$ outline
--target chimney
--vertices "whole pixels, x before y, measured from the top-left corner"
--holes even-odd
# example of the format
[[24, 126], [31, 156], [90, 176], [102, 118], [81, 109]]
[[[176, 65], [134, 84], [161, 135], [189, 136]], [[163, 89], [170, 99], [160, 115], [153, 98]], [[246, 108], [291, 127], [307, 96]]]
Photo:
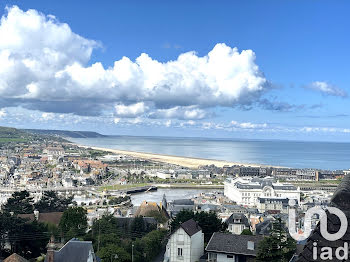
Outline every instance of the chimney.
[[248, 241], [247, 244], [247, 249], [250, 250], [254, 250], [255, 249], [254, 246], [254, 242], [252, 241]]
[[50, 239], [50, 241], [47, 246], [47, 254], [46, 256], [47, 260], [45, 261], [50, 262], [54, 262], [54, 258], [55, 246], [55, 240], [53, 234]]

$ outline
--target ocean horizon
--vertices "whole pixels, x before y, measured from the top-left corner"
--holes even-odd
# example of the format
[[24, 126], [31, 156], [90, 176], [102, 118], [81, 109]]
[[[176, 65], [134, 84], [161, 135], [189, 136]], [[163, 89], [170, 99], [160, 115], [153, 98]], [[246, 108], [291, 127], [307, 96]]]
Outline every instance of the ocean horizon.
[[204, 138], [184, 137], [172, 137], [130, 136], [116, 135], [97, 138], [69, 138], [70, 141], [82, 145], [139, 152], [208, 159], [222, 160], [247, 164], [258, 164], [265, 165], [282, 166], [294, 168], [311, 168], [329, 170], [344, 170], [350, 168], [350, 143], [344, 142], [324, 142], [304, 141], [253, 139]]

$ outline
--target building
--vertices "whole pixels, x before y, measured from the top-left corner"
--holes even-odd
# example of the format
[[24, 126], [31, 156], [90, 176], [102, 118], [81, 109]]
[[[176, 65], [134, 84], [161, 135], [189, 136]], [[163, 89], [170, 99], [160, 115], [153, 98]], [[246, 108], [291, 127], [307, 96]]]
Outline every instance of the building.
[[300, 204], [300, 189], [290, 184], [284, 184], [274, 181], [274, 179], [270, 177], [263, 178], [241, 177], [235, 178], [227, 179], [224, 184], [224, 195], [239, 205], [250, 206], [257, 206], [259, 202], [259, 198], [266, 197], [271, 199], [274, 198], [284, 198], [295, 199]]
[[260, 213], [264, 213], [270, 211], [276, 211], [276, 213], [283, 213], [287, 214], [289, 210], [289, 199], [287, 198], [265, 198], [263, 197], [258, 199], [258, 206], [257, 206]]
[[272, 172], [272, 176], [276, 178], [277, 179], [289, 180], [294, 177], [295, 177], [296, 171], [292, 169], [288, 168], [273, 168]]
[[39, 211], [35, 210], [33, 213], [29, 214], [18, 214], [18, 218], [19, 217], [28, 221], [28, 222], [32, 222], [36, 220], [36, 221], [40, 223], [51, 224], [58, 226], [63, 215], [63, 212], [44, 212], [40, 213]]
[[[239, 176], [244, 177], [248, 176], [251, 177], [258, 177], [260, 174], [260, 168], [258, 167], [240, 167], [239, 172]], [[266, 175], [266, 171], [265, 169], [265, 173]]]
[[189, 199], [178, 199], [167, 203], [167, 211], [170, 217], [175, 217], [180, 211], [185, 210], [190, 210], [194, 211], [195, 209], [195, 205], [193, 200]]
[[296, 180], [301, 180], [314, 181], [318, 181], [319, 179], [319, 172], [313, 169], [297, 169], [296, 172]]
[[234, 234], [241, 234], [244, 229], [250, 229], [250, 224], [248, 219], [244, 214], [238, 213], [234, 213], [224, 222], [226, 223], [228, 227], [227, 226], [228, 231]]
[[56, 245], [51, 239], [48, 245], [47, 253], [45, 258], [45, 262], [97, 262], [97, 259], [91, 241], [81, 241], [74, 239], [69, 240], [63, 247], [56, 251]]
[[207, 261], [212, 262], [247, 262], [254, 261], [257, 255], [258, 245], [263, 238], [262, 236], [237, 235], [225, 233], [215, 232], [212, 236], [206, 248], [207, 256]]
[[15, 253], [14, 253], [8, 257], [4, 260], [2, 261], [5, 262], [28, 262], [30, 261], [26, 259], [19, 255]]
[[167, 214], [166, 210], [161, 207], [155, 202], [149, 202], [144, 200], [136, 211], [134, 215], [136, 217], [141, 216], [146, 217], [152, 215], [156, 215], [156, 214], [165, 218], [168, 218], [168, 214]]
[[201, 228], [199, 226], [193, 219], [191, 219], [183, 223], [182, 223], [178, 229], [172, 233], [166, 247], [166, 252], [164, 256], [164, 262], [194, 262], [198, 261], [204, 252], [204, 235]]

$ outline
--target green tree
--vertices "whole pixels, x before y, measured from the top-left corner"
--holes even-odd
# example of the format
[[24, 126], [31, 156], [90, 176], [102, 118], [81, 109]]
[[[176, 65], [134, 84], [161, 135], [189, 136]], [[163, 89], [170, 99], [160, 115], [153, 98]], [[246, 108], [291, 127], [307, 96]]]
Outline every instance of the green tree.
[[137, 216], [139, 217], [135, 217], [135, 218], [131, 224], [131, 232], [133, 236], [139, 237], [143, 235], [146, 233], [146, 229], [144, 220], [142, 216]]
[[45, 191], [41, 199], [34, 205], [37, 210], [41, 212], [61, 212], [65, 211], [72, 202], [73, 197], [63, 198], [58, 197], [57, 193], [53, 191]]
[[296, 243], [294, 239], [292, 239], [290, 235], [284, 230], [282, 221], [279, 217], [273, 224], [273, 228], [270, 236], [263, 239], [259, 244], [257, 256], [257, 261], [260, 262], [268, 261], [273, 262], [288, 262], [293, 255], [296, 249]]
[[31, 223], [25, 223], [21, 226], [22, 230], [21, 234], [19, 236], [18, 241], [15, 242], [15, 249], [18, 254], [28, 259], [32, 259], [37, 257], [46, 252], [46, 246], [48, 242], [50, 237], [47, 231], [47, 225], [35, 221]]
[[214, 232], [225, 231], [227, 227], [227, 225], [220, 220], [215, 212], [210, 212], [208, 213], [203, 211], [199, 212], [195, 212], [191, 210], [183, 210], [178, 213], [176, 217], [171, 223], [171, 230], [172, 232], [176, 230], [180, 225], [181, 223], [185, 222], [190, 219], [194, 219], [202, 229], [202, 231], [204, 234], [205, 243], [206, 241], [207, 243]]
[[36, 221], [29, 223], [25, 220], [14, 215], [7, 213], [0, 213], [0, 256], [6, 256], [15, 252], [28, 259], [34, 258], [38, 256], [42, 253], [46, 253], [46, 245], [49, 239], [49, 235], [47, 232], [47, 226], [43, 224]]
[[145, 215], [147, 217], [152, 217], [156, 219], [158, 223], [164, 223], [168, 220], [164, 213], [161, 211], [159, 212], [155, 210], [150, 210], [152, 211], [148, 211]]
[[154, 230], [144, 236], [141, 240], [142, 244], [144, 248], [144, 252], [145, 260], [143, 261], [154, 261], [154, 258], [159, 254], [162, 249], [163, 240], [166, 235], [166, 231], [164, 230]]
[[107, 262], [111, 261], [116, 262], [127, 262], [131, 261], [131, 256], [124, 248], [119, 246], [120, 245], [112, 244], [107, 244], [107, 245], [101, 248], [99, 252], [97, 252], [97, 255], [101, 258], [103, 262]]
[[253, 234], [249, 228], [244, 229], [241, 233], [241, 235], [253, 235]]
[[87, 212], [84, 208], [80, 207], [69, 207], [63, 214], [59, 224], [59, 228], [63, 237], [67, 240], [68, 240], [74, 237], [80, 237], [84, 236], [87, 229]]
[[112, 215], [103, 215], [100, 219], [96, 219], [93, 221], [91, 233], [93, 238], [99, 234], [115, 234], [119, 236], [121, 235], [122, 231], [119, 227], [117, 219]]
[[28, 214], [33, 213], [34, 210], [33, 205], [33, 199], [28, 191], [24, 190], [25, 191], [14, 192], [5, 205], [4, 204], [3, 210], [4, 212], [8, 212], [8, 213], [12, 212], [15, 214]]
[[109, 202], [110, 205], [117, 205], [127, 201], [130, 201], [131, 197], [130, 199], [130, 196], [126, 195], [128, 196], [123, 196], [125, 197], [122, 196], [115, 198], [110, 199]]

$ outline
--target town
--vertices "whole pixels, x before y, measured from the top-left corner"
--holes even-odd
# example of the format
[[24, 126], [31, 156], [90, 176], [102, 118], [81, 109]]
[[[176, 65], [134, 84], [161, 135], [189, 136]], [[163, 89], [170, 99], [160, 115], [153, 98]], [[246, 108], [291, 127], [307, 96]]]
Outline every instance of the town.
[[[137, 158], [129, 155], [120, 155], [75, 144], [56, 136], [21, 133], [22, 140], [5, 139], [1, 144], [0, 155], [0, 256], [6, 261], [46, 261], [51, 262], [78, 261], [194, 261], [267, 261], [277, 257], [281, 261], [296, 261], [302, 254], [306, 241], [293, 241], [288, 234], [289, 211], [296, 212], [298, 234], [304, 233], [305, 212], [312, 207], [328, 207], [341, 181], [350, 171], [342, 170], [299, 169], [263, 166], [255, 167], [237, 165], [218, 167], [214, 165], [199, 166], [195, 169], [163, 162]], [[312, 229], [316, 228], [320, 218], [315, 215], [310, 222]], [[285, 251], [281, 252], [270, 244], [278, 240]]]

